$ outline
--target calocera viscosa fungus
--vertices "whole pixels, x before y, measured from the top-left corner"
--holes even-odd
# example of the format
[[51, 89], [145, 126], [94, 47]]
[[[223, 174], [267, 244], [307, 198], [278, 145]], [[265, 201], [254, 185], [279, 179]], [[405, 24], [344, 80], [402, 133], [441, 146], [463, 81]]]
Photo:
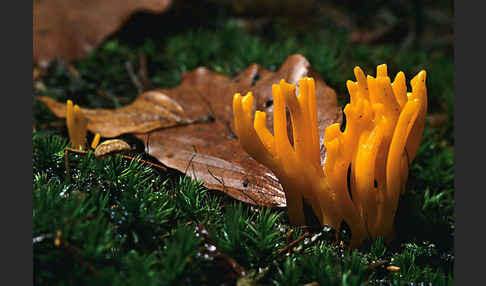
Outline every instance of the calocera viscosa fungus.
[[[85, 147], [87, 132], [87, 124], [88, 122], [86, 117], [78, 105], [73, 105], [73, 102], [71, 100], [67, 100], [66, 109], [66, 122], [69, 136], [72, 148], [77, 149], [84, 149]], [[100, 134], [96, 133], [93, 139], [91, 146], [94, 150], [96, 148], [100, 140]]]
[[[296, 86], [282, 80], [272, 86], [273, 100], [273, 135], [268, 129], [266, 123], [266, 113], [257, 110], [252, 121], [253, 96], [251, 92], [244, 96], [235, 93], [233, 101], [235, 132], [243, 149], [257, 161], [271, 169], [279, 180], [285, 193], [289, 219], [292, 225], [305, 225], [303, 199], [309, 204], [322, 225], [328, 225], [339, 231], [343, 221], [348, 225], [351, 231], [351, 247], [359, 246], [364, 240], [382, 236], [389, 240], [394, 237], [393, 224], [400, 194], [404, 193], [409, 167], [417, 152], [422, 136], [427, 108], [426, 71], [421, 71], [411, 81], [412, 92], [408, 92], [403, 71], [398, 73], [392, 83], [388, 76], [386, 65], [379, 65], [376, 77], [366, 76], [358, 66], [354, 70], [356, 82], [348, 81], [347, 86], [350, 96], [350, 103], [345, 106], [346, 126], [342, 133], [338, 122], [325, 128], [324, 144], [327, 153], [323, 167], [321, 163], [315, 87], [314, 79], [307, 77], [299, 81], [298, 97], [296, 93]], [[287, 129], [286, 107], [290, 113], [293, 136], [293, 145], [289, 140]]]
[[68, 129], [69, 137], [71, 142], [71, 146], [76, 149], [82, 149], [85, 147], [85, 143], [87, 132], [87, 122], [86, 118], [81, 110], [78, 105], [73, 105], [73, 102], [71, 100], [67, 100], [66, 109], [66, 121]]

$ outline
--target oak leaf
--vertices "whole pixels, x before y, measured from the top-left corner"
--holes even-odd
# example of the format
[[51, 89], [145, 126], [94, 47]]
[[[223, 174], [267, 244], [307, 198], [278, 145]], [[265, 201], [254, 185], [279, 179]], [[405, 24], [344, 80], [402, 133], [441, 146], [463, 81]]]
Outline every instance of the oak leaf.
[[[190, 89], [182, 88], [176, 92], [172, 92], [170, 98], [167, 93], [170, 90], [154, 90], [143, 93], [130, 104], [116, 109], [97, 109], [81, 108], [88, 121], [87, 129], [104, 137], [115, 137], [127, 133], [142, 133], [151, 131], [155, 129], [193, 123], [199, 120], [204, 121], [209, 112], [204, 102], [194, 97]], [[43, 95], [37, 98], [46, 104], [55, 115], [62, 118], [66, 117], [66, 105]], [[182, 106], [178, 102], [184, 103]]]
[[[290, 55], [278, 71], [272, 72], [254, 63], [234, 77], [228, 77], [201, 67], [189, 72], [183, 73], [181, 85], [173, 89], [160, 89], [143, 93], [130, 105], [113, 110], [94, 109], [82, 109], [88, 120], [88, 129], [105, 137], [113, 137], [123, 133], [133, 133], [145, 143], [146, 151], [168, 167], [176, 169], [202, 181], [207, 188], [220, 190], [241, 201], [257, 205], [274, 206], [285, 206], [285, 196], [281, 186], [277, 179], [269, 169], [252, 159], [240, 146], [233, 130], [232, 100], [234, 93], [246, 94], [249, 90], [253, 92], [255, 99], [255, 109], [267, 112], [267, 123], [269, 130], [273, 130], [272, 84], [277, 83], [283, 78], [290, 83], [297, 83], [300, 78], [310, 76], [315, 79], [320, 141], [322, 146], [325, 128], [331, 124], [342, 120], [342, 112], [338, 106], [335, 91], [328, 86], [302, 55]], [[65, 116], [65, 105], [45, 97], [40, 97], [57, 116], [61, 117]], [[165, 101], [152, 101], [146, 100], [155, 94], [163, 95]], [[321, 147], [321, 160], [324, 160], [325, 150]], [[213, 120], [200, 120], [209, 118]]]
[[137, 11], [164, 12], [170, 5], [173, 0], [146, 0], [130, 1], [108, 0], [34, 0], [33, 5], [33, 26], [34, 62], [45, 68], [52, 59], [59, 59], [70, 61], [87, 56], [90, 50], [100, 44], [103, 39], [118, 29], [131, 15]]

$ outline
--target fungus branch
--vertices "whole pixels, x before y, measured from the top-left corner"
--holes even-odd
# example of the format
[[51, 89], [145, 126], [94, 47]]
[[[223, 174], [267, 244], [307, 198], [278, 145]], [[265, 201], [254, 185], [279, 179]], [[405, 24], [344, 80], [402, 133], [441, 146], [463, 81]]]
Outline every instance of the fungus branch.
[[[362, 70], [357, 66], [354, 71], [357, 81], [348, 81], [347, 86], [351, 100], [344, 109], [347, 125], [343, 133], [338, 123], [326, 127], [324, 145], [327, 151], [326, 161], [321, 167], [315, 88], [314, 79], [306, 77], [299, 81], [299, 94], [296, 96], [296, 86], [283, 81], [272, 86], [274, 101], [274, 126], [273, 135], [266, 127], [266, 113], [257, 110], [252, 123], [253, 94], [249, 92], [245, 97], [235, 93], [233, 100], [235, 131], [241, 145], [254, 159], [270, 168], [278, 178], [285, 192], [290, 222], [295, 225], [306, 224], [303, 209], [303, 200], [309, 203], [322, 225], [329, 225], [338, 230], [344, 220], [349, 226], [352, 233], [351, 246], [356, 247], [365, 239], [383, 236], [389, 239], [393, 239], [393, 222], [400, 194], [404, 192], [409, 166], [417, 152], [423, 131], [427, 106], [425, 80], [426, 74], [423, 70], [411, 80], [412, 92], [407, 92], [404, 72], [399, 72], [392, 83], [387, 74], [387, 65], [379, 65], [377, 69], [377, 77], [365, 76]], [[286, 107], [290, 112], [294, 144], [290, 143], [287, 132]], [[351, 170], [350, 182], [348, 186], [348, 168]]]

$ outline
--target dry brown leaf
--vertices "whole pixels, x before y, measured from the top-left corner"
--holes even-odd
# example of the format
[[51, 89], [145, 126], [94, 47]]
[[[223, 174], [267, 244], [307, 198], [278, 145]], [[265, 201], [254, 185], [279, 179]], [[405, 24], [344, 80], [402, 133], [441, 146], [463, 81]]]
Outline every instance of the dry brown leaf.
[[[134, 133], [145, 142], [146, 151], [168, 167], [176, 169], [202, 181], [206, 187], [222, 191], [239, 200], [252, 204], [270, 206], [285, 206], [285, 197], [281, 186], [277, 179], [269, 169], [253, 160], [240, 146], [233, 132], [233, 123], [232, 100], [234, 93], [238, 92], [244, 94], [248, 91], [253, 91], [256, 109], [267, 112], [267, 123], [269, 130], [273, 130], [273, 111], [271, 85], [283, 79], [290, 83], [297, 83], [300, 78], [310, 76], [315, 78], [320, 138], [322, 144], [325, 127], [342, 120], [342, 111], [337, 105], [336, 94], [311, 67], [308, 61], [302, 55], [291, 55], [277, 72], [271, 72], [254, 63], [234, 77], [227, 77], [204, 68], [200, 68], [183, 74], [181, 85], [173, 89], [163, 89], [144, 93], [131, 105], [115, 110], [105, 111], [82, 109], [88, 119], [88, 130], [99, 133], [103, 137], [110, 137], [127, 132]], [[161, 126], [156, 126], [155, 121], [147, 125], [143, 125], [143, 119], [155, 119], [156, 110], [162, 109], [160, 105], [146, 100], [147, 94], [156, 92], [165, 95], [181, 108], [177, 114], [178, 118], [182, 118], [187, 122], [210, 116], [214, 121], [180, 125], [164, 117]], [[46, 98], [41, 98], [57, 116], [62, 116], [65, 109], [65, 105]], [[110, 118], [126, 117], [127, 110], [132, 113], [124, 120], [114, 120]], [[137, 124], [131, 124], [126, 120], [133, 117]], [[151, 132], [149, 127], [159, 129]], [[130, 107], [136, 104], [141, 106], [137, 108]], [[150, 114], [135, 114], [136, 111]], [[322, 160], [325, 153], [321, 148]], [[174, 127], [161, 129], [168, 126]]]
[[[117, 109], [95, 109], [81, 108], [88, 121], [88, 129], [94, 133], [98, 133], [103, 137], [115, 137], [127, 133], [142, 133], [151, 131], [155, 129], [160, 128], [192, 123], [198, 120], [204, 120], [210, 112], [204, 101], [196, 99], [189, 89], [182, 89], [176, 93], [172, 93], [170, 97], [166, 94], [168, 90], [154, 90], [143, 93], [136, 100], [130, 104]], [[66, 104], [58, 102], [48, 97], [41, 96], [37, 98], [46, 104], [55, 115], [62, 118], [66, 117]]]
[[121, 153], [126, 151], [130, 151], [131, 149], [130, 145], [124, 141], [120, 139], [110, 139], [112, 140], [107, 140], [103, 142], [97, 146], [94, 153], [96, 157], [100, 157], [111, 154], [117, 153]]
[[148, 11], [156, 13], [164, 11], [170, 6], [172, 0], [149, 0], [129, 1], [107, 0], [37, 0], [33, 2], [34, 62], [45, 68], [52, 59], [61, 59], [69, 61], [81, 58], [87, 55], [91, 49], [97, 46], [105, 37], [114, 32], [127, 20], [130, 15], [137, 11]]

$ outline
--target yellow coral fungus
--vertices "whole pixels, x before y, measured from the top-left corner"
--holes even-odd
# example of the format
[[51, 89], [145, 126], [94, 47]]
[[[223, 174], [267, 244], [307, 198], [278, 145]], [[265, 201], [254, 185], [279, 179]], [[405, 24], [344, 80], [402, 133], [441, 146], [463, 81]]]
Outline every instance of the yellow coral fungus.
[[66, 107], [66, 121], [68, 129], [69, 137], [71, 142], [71, 146], [77, 149], [81, 148], [82, 150], [85, 146], [85, 142], [87, 133], [87, 120], [83, 113], [80, 109], [78, 105], [73, 106], [73, 102], [68, 99]]
[[[324, 142], [327, 152], [324, 166], [321, 166], [315, 89], [313, 78], [305, 78], [299, 80], [299, 96], [295, 94], [296, 86], [282, 81], [272, 86], [274, 101], [273, 135], [266, 127], [266, 113], [257, 111], [252, 123], [253, 96], [250, 91], [245, 97], [235, 93], [233, 100], [235, 131], [241, 145], [254, 159], [270, 168], [278, 178], [285, 192], [290, 222], [295, 225], [306, 224], [303, 209], [303, 199], [310, 205], [322, 225], [328, 225], [339, 230], [343, 221], [350, 227], [352, 235], [350, 245], [355, 248], [364, 240], [383, 236], [389, 240], [393, 238], [393, 223], [400, 194], [404, 192], [409, 166], [417, 152], [423, 131], [427, 106], [427, 101], [425, 81], [426, 74], [423, 70], [411, 80], [412, 92], [408, 92], [403, 72], [398, 73], [393, 82], [388, 78], [386, 65], [379, 65], [376, 77], [366, 76], [358, 66], [354, 70], [357, 82], [348, 81], [347, 86], [351, 99], [345, 108], [346, 126], [342, 133], [338, 123], [328, 126], [325, 131]], [[293, 146], [289, 140], [287, 129], [286, 107], [290, 112], [293, 136]]]
[[99, 133], [96, 133], [92, 141], [91, 146], [92, 149], [96, 149], [97, 145], [98, 146], [100, 139], [101, 138]]

